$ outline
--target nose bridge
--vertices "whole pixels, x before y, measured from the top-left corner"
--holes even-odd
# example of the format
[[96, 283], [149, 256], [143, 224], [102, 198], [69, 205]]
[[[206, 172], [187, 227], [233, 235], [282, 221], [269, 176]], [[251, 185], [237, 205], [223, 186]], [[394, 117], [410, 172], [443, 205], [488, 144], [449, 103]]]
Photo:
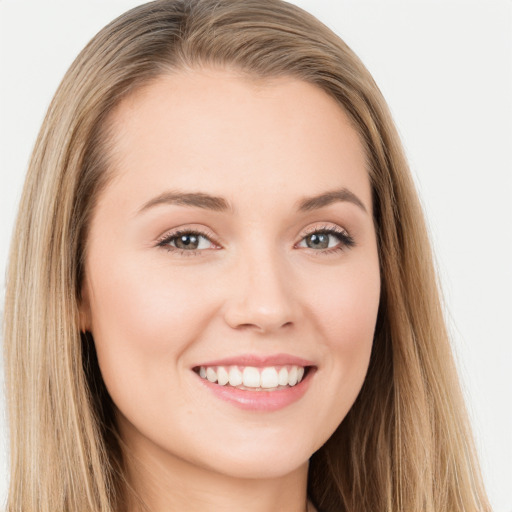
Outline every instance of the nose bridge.
[[246, 251], [237, 259], [236, 270], [233, 275], [233, 290], [227, 305], [225, 317], [228, 324], [232, 327], [244, 327], [253, 326], [257, 331], [268, 332], [295, 323], [297, 319], [297, 298], [290, 277], [290, 268], [286, 265], [285, 256], [273, 247], [264, 247], [260, 246], [256, 249]]

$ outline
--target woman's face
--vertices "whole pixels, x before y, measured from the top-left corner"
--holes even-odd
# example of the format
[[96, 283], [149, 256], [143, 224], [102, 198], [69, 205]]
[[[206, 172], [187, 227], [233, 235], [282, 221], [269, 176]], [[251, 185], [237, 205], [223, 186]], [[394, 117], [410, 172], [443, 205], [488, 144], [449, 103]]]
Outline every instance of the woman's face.
[[116, 409], [121, 434], [137, 457], [188, 465], [232, 476], [257, 478], [284, 475], [307, 464], [308, 459], [329, 437], [348, 413], [362, 385], [368, 367], [380, 294], [380, 277], [370, 187], [362, 145], [340, 106], [319, 88], [290, 78], [254, 82], [224, 71], [202, 70], [162, 77], [124, 101], [114, 115], [114, 142], [111, 163], [115, 178], [100, 196], [93, 216], [88, 243], [82, 315], [84, 328], [93, 332], [101, 372]]

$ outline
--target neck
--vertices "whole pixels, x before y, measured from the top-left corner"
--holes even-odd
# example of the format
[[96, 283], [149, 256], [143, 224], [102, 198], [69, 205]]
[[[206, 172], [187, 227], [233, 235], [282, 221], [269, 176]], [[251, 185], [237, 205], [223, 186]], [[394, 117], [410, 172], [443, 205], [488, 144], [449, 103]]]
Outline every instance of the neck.
[[307, 508], [307, 463], [288, 474], [274, 478], [241, 478], [199, 466], [170, 455], [163, 457], [161, 453], [157, 453], [146, 446], [144, 450], [130, 451], [131, 455], [125, 458], [129, 486], [132, 490], [127, 492], [125, 511], [130, 512], [164, 512], [184, 510], [191, 512], [210, 510], [218, 510], [224, 512], [233, 512], [242, 510], [246, 512], [278, 512], [283, 510], [297, 512], [314, 512], [312, 505]]

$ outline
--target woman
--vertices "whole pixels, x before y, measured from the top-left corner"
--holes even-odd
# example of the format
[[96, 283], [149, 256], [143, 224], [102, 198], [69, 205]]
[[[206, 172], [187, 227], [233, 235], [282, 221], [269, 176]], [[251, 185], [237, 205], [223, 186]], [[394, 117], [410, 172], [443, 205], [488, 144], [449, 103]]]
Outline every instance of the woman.
[[255, 3], [243, 1], [157, 1], [131, 10], [100, 32], [75, 61], [55, 96], [34, 151], [22, 200], [10, 262], [6, 307], [6, 369], [12, 429], [12, 471], [8, 510], [398, 510], [488, 510], [448, 343], [422, 213], [387, 106], [366, 69], [340, 39], [301, 9], [274, 0]]

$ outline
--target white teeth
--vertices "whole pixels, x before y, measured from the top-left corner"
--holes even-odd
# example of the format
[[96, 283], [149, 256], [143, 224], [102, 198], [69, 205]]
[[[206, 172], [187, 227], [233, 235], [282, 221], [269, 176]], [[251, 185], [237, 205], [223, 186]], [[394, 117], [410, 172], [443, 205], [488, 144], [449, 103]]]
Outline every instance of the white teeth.
[[292, 366], [289, 372], [288, 377], [288, 383], [290, 386], [294, 386], [297, 382], [298, 373], [297, 368], [296, 366]]
[[270, 368], [264, 368], [261, 373], [261, 388], [273, 388], [278, 386], [278, 376], [276, 368], [268, 367]]
[[257, 368], [258, 367], [244, 367], [242, 371], [238, 366], [223, 367], [223, 366], [210, 367], [200, 366], [198, 372], [200, 377], [214, 383], [224, 386], [228, 384], [233, 387], [237, 387], [242, 386], [246, 388], [273, 389], [281, 389], [288, 386], [292, 387], [302, 381], [305, 372], [305, 368], [300, 366], [285, 366]]
[[211, 382], [216, 382], [217, 380], [217, 375], [214, 369], [210, 367], [209, 366], [206, 370], [206, 378]]
[[245, 367], [243, 371], [243, 385], [247, 387], [257, 388], [260, 387], [260, 373], [257, 368], [251, 367]]
[[242, 374], [242, 373], [238, 368], [234, 366], [230, 368], [229, 373], [229, 384], [234, 387], [241, 385], [243, 381]]
[[284, 367], [280, 369], [278, 376], [278, 384], [282, 386], [284, 386], [288, 385], [288, 371], [286, 367]]
[[227, 384], [229, 380], [229, 376], [228, 373], [224, 367], [218, 367], [217, 372], [217, 376], [218, 384], [223, 386]]

